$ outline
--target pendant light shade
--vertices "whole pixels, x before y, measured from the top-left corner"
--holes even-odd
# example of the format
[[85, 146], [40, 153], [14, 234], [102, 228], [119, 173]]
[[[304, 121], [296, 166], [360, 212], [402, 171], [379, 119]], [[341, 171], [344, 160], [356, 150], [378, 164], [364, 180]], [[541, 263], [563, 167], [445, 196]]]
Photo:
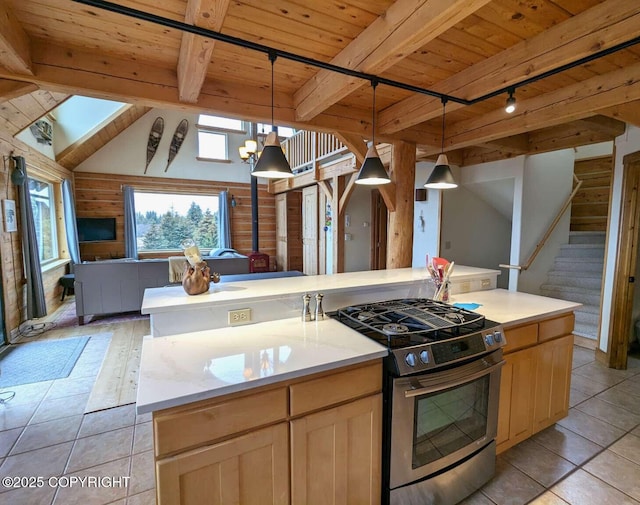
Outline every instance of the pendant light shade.
[[376, 117], [375, 96], [377, 81], [371, 81], [373, 92], [372, 117], [372, 142], [366, 154], [365, 159], [359, 173], [355, 183], [361, 185], [380, 185], [390, 183], [391, 181], [381, 160], [375, 146], [375, 121]]
[[390, 183], [390, 180], [377, 151], [375, 146], [371, 146], [368, 150], [363, 164], [357, 179], [354, 183], [362, 185], [378, 185]]
[[289, 178], [294, 176], [282, 149], [281, 145], [275, 132], [270, 132], [267, 136], [264, 147], [261, 154], [251, 175], [258, 177], [271, 178]]
[[424, 185], [425, 188], [432, 189], [452, 189], [458, 187], [451, 171], [447, 157], [444, 153], [445, 123], [445, 116], [446, 98], [442, 98], [443, 109], [442, 120], [442, 139], [441, 154], [438, 156], [435, 167]]
[[274, 123], [274, 65], [276, 58], [275, 52], [269, 52], [269, 58], [271, 65], [271, 111], [272, 119], [271, 123], [274, 130], [267, 135], [263, 149], [251, 175], [255, 177], [260, 177], [276, 179], [281, 178], [290, 178], [294, 176], [280, 144], [277, 133], [273, 127]]
[[457, 184], [450, 169], [447, 157], [445, 154], [440, 154], [437, 160], [436, 165], [428, 179], [424, 185], [425, 188], [434, 189], [449, 189], [456, 188]]

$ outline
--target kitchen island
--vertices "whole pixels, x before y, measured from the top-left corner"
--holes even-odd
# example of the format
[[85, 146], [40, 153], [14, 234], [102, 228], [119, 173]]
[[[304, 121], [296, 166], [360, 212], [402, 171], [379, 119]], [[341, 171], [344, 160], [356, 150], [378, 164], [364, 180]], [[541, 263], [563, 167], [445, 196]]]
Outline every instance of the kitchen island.
[[[144, 295], [141, 312], [150, 315], [151, 332], [152, 336], [163, 336], [222, 327], [230, 325], [229, 310], [251, 309], [250, 318], [241, 323], [252, 323], [299, 317], [302, 309], [302, 294], [324, 294], [323, 306], [326, 311], [335, 310], [349, 304], [410, 297], [431, 297], [435, 291], [425, 268], [402, 268], [394, 269], [284, 278], [275, 278], [212, 284], [208, 292], [194, 296], [187, 295], [181, 285], [147, 289]], [[451, 293], [457, 293], [495, 289], [500, 271], [456, 265], [451, 278]]]
[[[221, 502], [258, 503], [329, 503], [339, 498], [346, 503], [376, 504], [380, 502], [382, 391], [381, 359], [387, 350], [333, 319], [302, 323], [296, 306], [296, 316], [254, 324], [144, 339], [137, 405], [138, 413], [153, 411], [154, 440], [158, 504], [201, 504], [206, 496], [221, 496]], [[454, 294], [451, 302], [479, 304], [475, 310], [504, 325], [507, 342], [500, 396], [498, 451], [524, 439], [566, 414], [571, 363], [573, 312], [580, 304], [526, 294], [496, 289]], [[411, 283], [382, 292], [383, 299], [399, 289], [410, 295]], [[336, 300], [346, 298], [346, 294], [334, 291]]]

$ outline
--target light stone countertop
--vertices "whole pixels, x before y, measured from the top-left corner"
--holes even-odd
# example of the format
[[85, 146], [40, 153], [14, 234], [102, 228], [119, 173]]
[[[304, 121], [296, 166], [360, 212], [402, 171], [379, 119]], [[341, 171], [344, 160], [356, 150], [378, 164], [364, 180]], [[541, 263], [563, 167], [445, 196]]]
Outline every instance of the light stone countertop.
[[[378, 287], [382, 288], [408, 285], [412, 283], [424, 283], [429, 276], [425, 268], [403, 268], [383, 270], [354, 272], [336, 274], [275, 278], [212, 284], [208, 292], [193, 296], [188, 296], [180, 285], [160, 288], [150, 288], [145, 290], [141, 311], [144, 314], [151, 314], [185, 310], [207, 305], [240, 302], [249, 302], [266, 299], [289, 298], [296, 298], [305, 293], [323, 292], [325, 295], [346, 290], [363, 290]], [[456, 265], [451, 279], [453, 283], [492, 277], [494, 279], [501, 272], [494, 270]]]
[[[136, 411], [140, 414], [180, 405], [367, 361], [387, 356], [386, 348], [333, 319], [304, 323], [297, 317], [254, 324], [174, 335], [156, 338], [146, 337], [143, 344]], [[450, 303], [480, 303], [474, 310], [491, 320], [510, 326], [543, 317], [550, 317], [575, 310], [581, 304], [529, 294], [495, 289], [454, 295]]]
[[198, 401], [252, 388], [384, 357], [388, 353], [386, 348], [333, 319], [304, 323], [297, 318], [168, 336], [158, 338], [146, 337], [143, 342], [136, 407], [138, 414], [145, 413]]
[[502, 324], [507, 327], [524, 323], [542, 317], [551, 317], [559, 314], [574, 311], [583, 304], [531, 294], [500, 289], [454, 294], [450, 299], [450, 303], [477, 303], [481, 306], [470, 309], [483, 315], [488, 319]]

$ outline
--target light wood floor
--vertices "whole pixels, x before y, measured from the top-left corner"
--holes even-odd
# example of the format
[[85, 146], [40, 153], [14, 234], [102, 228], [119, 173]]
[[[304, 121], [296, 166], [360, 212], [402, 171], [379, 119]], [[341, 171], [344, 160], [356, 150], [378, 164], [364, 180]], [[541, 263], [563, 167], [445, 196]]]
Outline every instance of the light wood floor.
[[36, 328], [44, 325], [45, 331], [37, 336], [19, 338], [17, 342], [65, 338], [84, 335], [89, 336], [107, 333], [111, 333], [111, 340], [88, 401], [85, 413], [106, 409], [128, 404], [135, 403], [140, 360], [143, 336], [150, 334], [149, 318], [122, 321], [122, 316], [113, 317], [119, 322], [110, 322], [108, 317], [82, 326], [56, 327], [52, 325], [75, 314], [75, 306], [74, 297], [68, 297], [58, 310], [32, 324]]

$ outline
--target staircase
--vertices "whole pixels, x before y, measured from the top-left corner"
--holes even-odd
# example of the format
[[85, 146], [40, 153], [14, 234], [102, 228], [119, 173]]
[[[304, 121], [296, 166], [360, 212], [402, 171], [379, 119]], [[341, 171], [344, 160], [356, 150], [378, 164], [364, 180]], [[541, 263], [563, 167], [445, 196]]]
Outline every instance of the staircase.
[[559, 254], [556, 258], [553, 269], [548, 273], [547, 282], [541, 286], [541, 293], [546, 296], [584, 304], [575, 313], [575, 334], [596, 340], [599, 320], [601, 291], [605, 246], [605, 232], [573, 231], [569, 233], [569, 243], [562, 246]]

